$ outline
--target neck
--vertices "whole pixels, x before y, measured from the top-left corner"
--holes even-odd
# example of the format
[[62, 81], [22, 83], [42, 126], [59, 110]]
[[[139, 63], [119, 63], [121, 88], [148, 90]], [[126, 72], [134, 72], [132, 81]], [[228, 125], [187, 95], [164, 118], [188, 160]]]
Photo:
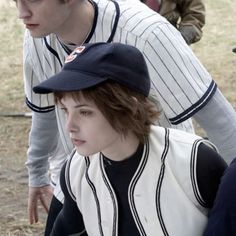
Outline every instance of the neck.
[[114, 147], [110, 147], [105, 150], [102, 151], [103, 155], [110, 159], [114, 161], [121, 161], [127, 159], [133, 155], [136, 151], [138, 147], [139, 143], [139, 141], [137, 137], [132, 133], [130, 133], [125, 136], [126, 137], [122, 137], [115, 143]]
[[56, 33], [60, 40], [65, 43], [72, 43], [76, 45], [81, 45], [86, 39], [91, 30], [93, 24], [94, 16], [94, 9], [92, 3], [87, 0], [83, 0], [85, 1], [75, 1], [74, 5], [72, 7], [71, 13], [68, 19], [64, 24], [61, 31], [57, 32]]

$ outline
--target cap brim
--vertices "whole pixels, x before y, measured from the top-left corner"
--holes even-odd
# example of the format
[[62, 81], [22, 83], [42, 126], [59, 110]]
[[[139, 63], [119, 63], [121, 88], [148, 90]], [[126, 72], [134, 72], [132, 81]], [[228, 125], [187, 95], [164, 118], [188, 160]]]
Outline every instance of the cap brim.
[[96, 75], [91, 75], [84, 73], [80, 73], [77, 71], [70, 71], [62, 70], [61, 72], [53, 76], [34, 87], [33, 86], [33, 91], [36, 93], [41, 94], [45, 94], [59, 91], [63, 92], [78, 91], [95, 86], [107, 80], [107, 78], [103, 78], [95, 76]]

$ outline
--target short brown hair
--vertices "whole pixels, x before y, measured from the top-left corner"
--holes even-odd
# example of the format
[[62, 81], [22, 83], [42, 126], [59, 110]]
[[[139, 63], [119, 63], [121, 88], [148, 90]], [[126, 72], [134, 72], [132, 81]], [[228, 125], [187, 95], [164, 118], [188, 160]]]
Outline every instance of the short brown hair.
[[159, 116], [159, 111], [157, 110], [156, 105], [143, 95], [136, 92], [130, 89], [115, 82], [110, 81], [102, 84], [101, 85], [80, 91], [70, 92], [54, 92], [55, 99], [55, 103], [58, 104], [65, 95], [69, 96], [78, 101], [81, 95], [86, 99], [94, 102], [98, 108], [103, 114], [110, 124], [116, 131], [125, 136], [127, 133], [127, 131], [131, 131], [137, 136], [139, 140], [143, 143], [148, 136], [150, 132], [150, 125], [155, 123]]

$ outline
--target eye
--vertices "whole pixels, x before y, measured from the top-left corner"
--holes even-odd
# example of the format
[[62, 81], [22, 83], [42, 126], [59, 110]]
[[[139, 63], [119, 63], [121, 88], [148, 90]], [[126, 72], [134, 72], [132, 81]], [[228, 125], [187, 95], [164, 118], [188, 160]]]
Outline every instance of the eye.
[[86, 110], [80, 110], [80, 114], [83, 116], [88, 116], [92, 115], [92, 111]]

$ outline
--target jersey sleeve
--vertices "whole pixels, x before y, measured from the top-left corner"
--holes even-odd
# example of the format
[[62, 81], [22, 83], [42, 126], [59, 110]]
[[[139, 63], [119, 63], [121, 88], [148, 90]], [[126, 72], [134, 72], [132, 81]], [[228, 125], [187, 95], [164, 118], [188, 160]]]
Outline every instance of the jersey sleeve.
[[46, 54], [45, 47], [43, 46], [44, 40], [40, 38], [35, 39], [31, 37], [29, 32], [26, 30], [24, 37], [23, 56], [24, 87], [26, 98], [26, 103], [31, 110], [38, 112], [46, 112], [54, 110], [54, 100], [52, 94], [40, 95], [42, 94], [35, 94], [32, 89], [35, 86], [39, 84], [39, 83], [53, 75], [53, 64], [51, 65]]
[[158, 99], [165, 114], [171, 123], [175, 125], [181, 123], [194, 115], [199, 110], [206, 105], [216, 91], [216, 84], [212, 79], [210, 75], [194, 54], [189, 46], [186, 44], [179, 31], [170, 24], [162, 22], [155, 29], [151, 31], [148, 40], [146, 41], [143, 53], [146, 59], [151, 79], [151, 94]]
[[[28, 170], [29, 180], [29, 186], [34, 187], [39, 187], [51, 184], [50, 183], [49, 176], [49, 158], [55, 155], [56, 150], [59, 137], [58, 129], [57, 127], [55, 111], [47, 113], [38, 113], [34, 112], [32, 118], [32, 122], [31, 129], [29, 135], [29, 146], [27, 152], [27, 160], [26, 165]], [[66, 153], [64, 157], [66, 159]]]

